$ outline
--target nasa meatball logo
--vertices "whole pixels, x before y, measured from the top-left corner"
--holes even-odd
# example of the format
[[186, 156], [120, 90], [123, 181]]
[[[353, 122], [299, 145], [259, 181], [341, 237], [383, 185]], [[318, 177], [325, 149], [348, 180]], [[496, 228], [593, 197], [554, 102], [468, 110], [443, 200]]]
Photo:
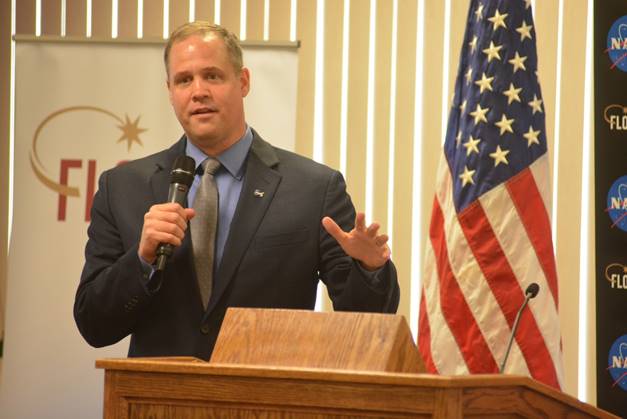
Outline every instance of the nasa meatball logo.
[[609, 68], [613, 69], [617, 68], [623, 72], [627, 72], [627, 15], [625, 15], [616, 20], [611, 27], [607, 36], [607, 48], [605, 52], [607, 52], [612, 64]]
[[627, 232], [627, 175], [625, 175], [616, 180], [611, 187], [607, 196], [607, 204], [606, 211], [611, 219], [612, 223], [611, 227], [620, 229]]
[[616, 340], [611, 346], [608, 357], [608, 370], [613, 380], [612, 388], [618, 386], [623, 390], [627, 391], [627, 335], [623, 335]]

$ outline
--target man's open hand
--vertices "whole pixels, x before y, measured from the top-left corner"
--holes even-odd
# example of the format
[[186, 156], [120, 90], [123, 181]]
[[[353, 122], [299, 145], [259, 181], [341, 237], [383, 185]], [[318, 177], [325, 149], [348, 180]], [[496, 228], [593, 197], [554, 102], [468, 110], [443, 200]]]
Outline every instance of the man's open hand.
[[366, 227], [364, 213], [357, 213], [355, 221], [355, 227], [349, 232], [344, 231], [329, 217], [324, 217], [322, 223], [327, 232], [335, 239], [346, 253], [354, 259], [360, 262], [363, 267], [367, 270], [372, 271], [379, 269], [390, 259], [390, 250], [387, 244], [389, 237], [385, 234], [377, 235], [380, 225], [375, 222]]

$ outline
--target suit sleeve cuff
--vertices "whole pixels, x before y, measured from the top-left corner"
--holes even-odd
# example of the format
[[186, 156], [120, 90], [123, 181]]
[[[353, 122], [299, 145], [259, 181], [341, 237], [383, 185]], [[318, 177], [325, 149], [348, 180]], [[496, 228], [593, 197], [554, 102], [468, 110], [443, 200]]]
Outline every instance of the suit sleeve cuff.
[[140, 259], [142, 275], [140, 281], [144, 289], [149, 296], [151, 296], [158, 292], [161, 286], [162, 281], [161, 279], [161, 275], [156, 274], [154, 266], [149, 263], [138, 254], [139, 261]]
[[389, 287], [388, 280], [388, 276], [384, 272], [390, 262], [388, 260], [383, 266], [378, 269], [374, 271], [370, 271], [365, 269], [357, 260], [353, 259], [353, 262], [356, 266], [362, 277], [369, 287], [376, 291], [380, 293], [386, 292]]

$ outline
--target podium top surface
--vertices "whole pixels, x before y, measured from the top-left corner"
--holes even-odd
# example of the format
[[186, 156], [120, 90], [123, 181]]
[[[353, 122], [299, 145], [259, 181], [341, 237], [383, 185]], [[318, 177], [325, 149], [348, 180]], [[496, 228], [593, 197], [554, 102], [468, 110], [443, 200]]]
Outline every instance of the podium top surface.
[[327, 369], [356, 370], [376, 372], [420, 373], [425, 371], [423, 361], [413, 340], [409, 326], [403, 316], [388, 314], [356, 312], [316, 312], [308, 310], [246, 308], [228, 307], [210, 362], [228, 364]]
[[266, 377], [270, 378], [315, 379], [321, 381], [340, 381], [369, 382], [375, 379], [379, 383], [415, 386], [456, 387], [470, 387], [478, 385], [500, 386], [521, 385], [562, 394], [556, 390], [526, 376], [489, 374], [460, 376], [448, 376], [428, 374], [382, 372], [339, 369], [267, 366], [257, 365], [228, 364], [209, 362], [193, 357], [146, 357], [144, 358], [108, 358], [96, 360], [96, 368], [108, 370], [163, 373], [179, 373], [203, 375], [225, 375]]

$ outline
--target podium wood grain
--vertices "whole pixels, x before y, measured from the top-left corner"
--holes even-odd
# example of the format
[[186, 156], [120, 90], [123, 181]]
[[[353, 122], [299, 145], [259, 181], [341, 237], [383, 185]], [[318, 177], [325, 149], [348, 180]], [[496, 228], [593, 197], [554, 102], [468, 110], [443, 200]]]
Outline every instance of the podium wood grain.
[[453, 377], [398, 373], [345, 371], [328, 369], [222, 365], [209, 363], [192, 358], [171, 360], [140, 358], [139, 359], [97, 360], [96, 367], [105, 369], [105, 418], [367, 418], [371, 417], [412, 418], [612, 418], [615, 417], [526, 377], [497, 375], [484, 375]]
[[424, 366], [404, 317], [387, 314], [343, 312], [328, 313], [298, 310], [228, 308], [211, 359], [212, 363], [321, 368], [367, 371], [408, 372], [424, 372]]

